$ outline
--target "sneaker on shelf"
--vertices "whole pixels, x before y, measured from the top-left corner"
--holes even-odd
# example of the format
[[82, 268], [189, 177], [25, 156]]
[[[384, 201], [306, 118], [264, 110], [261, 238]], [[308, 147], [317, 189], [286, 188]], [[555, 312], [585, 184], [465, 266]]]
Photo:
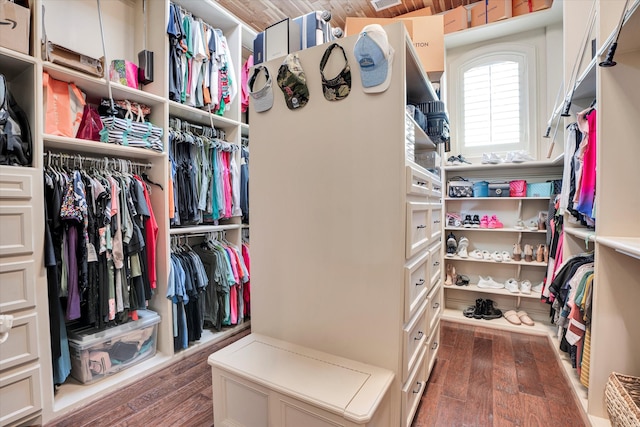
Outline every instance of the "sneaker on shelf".
[[451, 231], [447, 237], [447, 252], [446, 256], [451, 257], [455, 256], [457, 249], [457, 241], [455, 236]]
[[472, 228], [479, 228], [480, 226], [480, 220], [479, 215], [474, 215], [472, 221]]
[[492, 153], [483, 153], [481, 163], [484, 164], [498, 164], [503, 162], [502, 158], [500, 158], [496, 153], [490, 152]]
[[446, 214], [447, 218], [447, 226], [450, 227], [458, 227], [462, 226], [462, 221], [460, 215], [455, 213], [448, 213]]
[[463, 236], [459, 239], [458, 244], [458, 249], [457, 254], [462, 258], [466, 258], [468, 257], [467, 248], [469, 244], [469, 239]]
[[489, 220], [488, 216], [486, 215], [485, 215], [480, 219], [479, 228], [488, 228]]
[[501, 251], [502, 259], [505, 262], [510, 262], [511, 260], [511, 256], [509, 252], [507, 251]]
[[498, 219], [496, 215], [492, 215], [492, 216], [488, 221], [488, 228], [493, 229], [499, 228], [503, 228], [504, 226], [502, 222]]
[[523, 230], [525, 229], [525, 225], [523, 221], [520, 219], [519, 219], [514, 227], [517, 230]]
[[505, 287], [504, 283], [500, 283], [495, 281], [491, 276], [487, 276], [487, 278], [483, 278], [482, 276], [479, 276], [479, 280], [477, 285], [480, 289], [481, 288], [500, 289]]
[[512, 293], [519, 293], [520, 289], [520, 287], [518, 281], [514, 278], [509, 278], [505, 283], [505, 289]]
[[483, 255], [481, 251], [477, 249], [474, 250], [468, 253], [468, 255], [470, 258], [482, 260], [483, 259]]
[[501, 253], [497, 251], [494, 251], [491, 255], [491, 259], [492, 259], [496, 262], [502, 262], [503, 260]]
[[507, 153], [506, 157], [505, 162], [518, 163], [522, 163], [526, 161], [531, 161], [535, 160], [534, 158], [529, 155], [526, 151], [522, 150], [517, 150], [519, 151], [512, 151]]
[[472, 222], [471, 215], [466, 215], [463, 223], [463, 227], [466, 228], [471, 228], [472, 226]]
[[544, 285], [543, 282], [541, 282], [531, 288], [531, 291], [534, 293], [541, 293]]
[[486, 250], [482, 250], [482, 256], [484, 260], [491, 260], [491, 254], [490, 252]]
[[523, 280], [520, 284], [520, 291], [524, 294], [531, 294], [532, 285], [530, 281], [528, 280]]
[[472, 163], [465, 158], [460, 154], [457, 156], [456, 156], [461, 163], [472, 164]]
[[462, 163], [458, 157], [456, 156], [450, 156], [447, 160], [446, 165], [450, 166], [461, 165]]
[[478, 319], [482, 319], [486, 308], [486, 304], [484, 299], [476, 299], [476, 303], [474, 309], [474, 313], [473, 311], [472, 317]]

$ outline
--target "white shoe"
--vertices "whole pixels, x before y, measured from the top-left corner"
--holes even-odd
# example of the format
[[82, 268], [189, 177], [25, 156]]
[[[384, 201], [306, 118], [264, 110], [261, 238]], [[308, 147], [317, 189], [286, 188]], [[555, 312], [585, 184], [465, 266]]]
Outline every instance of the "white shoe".
[[518, 220], [515, 226], [513, 227], [517, 230], [524, 230], [525, 228], [524, 222], [522, 220]]
[[462, 258], [468, 258], [468, 254], [467, 249], [469, 242], [468, 238], [464, 237], [461, 237], [458, 243], [458, 250], [457, 255]]
[[543, 286], [543, 282], [541, 282], [535, 286], [534, 285], [531, 289], [531, 291], [535, 293], [539, 293], [542, 292]]
[[529, 280], [525, 280], [520, 283], [520, 291], [524, 294], [529, 294], [531, 293], [532, 285], [530, 281]]
[[527, 152], [523, 150], [518, 150], [520, 151], [514, 151], [507, 153], [505, 161], [507, 162], [518, 163], [522, 163], [526, 161], [530, 161], [535, 160], [534, 158], [530, 156]]
[[517, 280], [513, 278], [509, 278], [505, 283], [505, 289], [512, 293], [519, 293], [519, 288], [520, 290], [519, 284]]
[[479, 276], [479, 281], [477, 285], [480, 288], [484, 288], [499, 289], [504, 288], [504, 284], [494, 281], [489, 275], [486, 279], [481, 276]]
[[503, 259], [501, 254], [498, 251], [494, 251], [491, 255], [491, 259], [492, 259], [496, 262], [502, 262]]
[[511, 261], [511, 257], [510, 253], [506, 251], [501, 251], [502, 259], [505, 262], [509, 262]]
[[484, 164], [498, 164], [503, 162], [503, 160], [496, 154], [492, 152], [490, 153], [483, 153], [481, 163]]
[[476, 249], [467, 254], [469, 255], [468, 256], [474, 259], [479, 259], [479, 260], [483, 259], [483, 255], [482, 252], [477, 249]]
[[482, 256], [484, 260], [491, 260], [491, 255], [487, 250], [483, 250], [482, 252]]

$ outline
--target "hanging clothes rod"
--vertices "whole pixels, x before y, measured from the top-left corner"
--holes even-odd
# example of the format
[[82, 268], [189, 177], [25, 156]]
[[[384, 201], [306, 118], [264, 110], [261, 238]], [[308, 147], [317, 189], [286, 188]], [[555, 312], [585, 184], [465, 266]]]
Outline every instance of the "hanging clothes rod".
[[123, 162], [128, 166], [138, 167], [143, 168], [151, 168], [153, 165], [150, 163], [142, 163], [133, 161], [126, 159], [106, 157], [99, 158], [95, 157], [89, 157], [77, 154], [54, 153], [48, 152], [44, 152], [43, 154], [45, 158], [54, 159], [58, 159], [63, 162], [74, 161], [78, 161], [83, 162], [85, 161], [98, 163], [101, 162], [114, 165], [113, 164], [117, 165]]

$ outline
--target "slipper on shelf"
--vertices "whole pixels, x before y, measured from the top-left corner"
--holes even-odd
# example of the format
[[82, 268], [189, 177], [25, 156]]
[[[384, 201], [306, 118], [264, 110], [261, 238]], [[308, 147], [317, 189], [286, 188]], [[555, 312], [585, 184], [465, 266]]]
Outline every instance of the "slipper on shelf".
[[483, 255], [481, 251], [477, 249], [476, 249], [469, 253], [468, 252], [468, 256], [475, 259], [483, 259]]
[[529, 316], [525, 311], [520, 311], [516, 313], [518, 317], [521, 322], [522, 323], [528, 326], [533, 326], [536, 324], [535, 323]]
[[470, 306], [463, 310], [463, 314], [464, 316], [469, 318], [473, 318], [475, 316], [473, 316], [476, 309], [475, 306]]
[[470, 280], [468, 276], [464, 275], [458, 275], [455, 284], [458, 286], [465, 286], [469, 285]]
[[466, 258], [468, 257], [467, 248], [469, 246], [469, 242], [468, 238], [464, 237], [459, 238], [458, 247], [458, 253], [457, 251], [458, 256], [462, 258]]
[[506, 251], [501, 251], [502, 259], [505, 262], [509, 262], [511, 261], [511, 257], [510, 253]]
[[503, 314], [506, 320], [511, 323], [515, 325], [521, 325], [521, 323], [522, 323], [515, 310], [509, 310]]

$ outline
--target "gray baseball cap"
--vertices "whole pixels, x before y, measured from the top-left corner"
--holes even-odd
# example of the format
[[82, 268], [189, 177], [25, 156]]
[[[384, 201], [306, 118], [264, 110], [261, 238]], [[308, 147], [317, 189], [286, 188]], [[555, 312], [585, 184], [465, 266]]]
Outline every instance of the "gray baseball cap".
[[[249, 94], [252, 100], [256, 112], [263, 112], [271, 109], [273, 102], [273, 95], [272, 80], [268, 70], [265, 66], [259, 65], [254, 67], [248, 81]], [[261, 72], [265, 72], [266, 82], [262, 88], [254, 90], [254, 85], [257, 77]]]

